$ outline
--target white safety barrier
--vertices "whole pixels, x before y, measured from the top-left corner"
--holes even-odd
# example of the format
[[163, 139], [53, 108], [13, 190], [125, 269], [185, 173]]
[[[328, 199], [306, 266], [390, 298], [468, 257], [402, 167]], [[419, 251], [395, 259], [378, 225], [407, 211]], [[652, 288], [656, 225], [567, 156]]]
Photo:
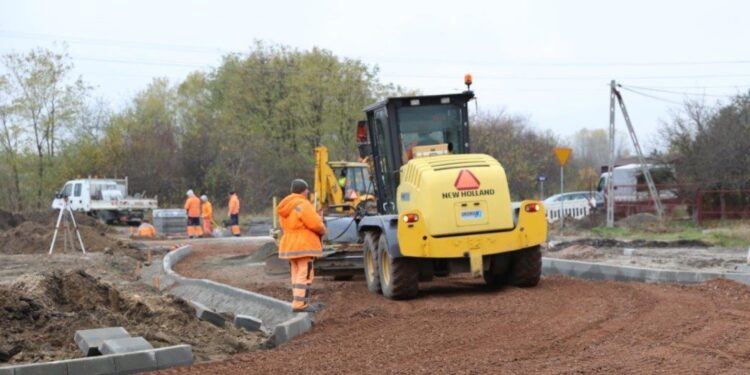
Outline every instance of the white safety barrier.
[[578, 200], [573, 200], [561, 202], [556, 202], [545, 204], [545, 208], [547, 220], [551, 223], [558, 220], [562, 217], [571, 217], [576, 219], [580, 219], [586, 216], [590, 213], [592, 207], [589, 201], [585, 199], [576, 199]]

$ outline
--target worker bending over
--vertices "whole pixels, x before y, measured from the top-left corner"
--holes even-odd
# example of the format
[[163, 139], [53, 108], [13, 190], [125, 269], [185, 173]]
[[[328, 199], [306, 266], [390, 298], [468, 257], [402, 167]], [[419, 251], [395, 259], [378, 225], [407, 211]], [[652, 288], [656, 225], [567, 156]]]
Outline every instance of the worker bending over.
[[196, 196], [192, 190], [188, 190], [187, 193], [188, 198], [187, 199], [184, 206], [188, 216], [187, 231], [189, 238], [202, 237], [203, 233], [200, 224], [201, 208], [201, 204], [200, 199]]
[[140, 225], [137, 230], [136, 235], [136, 236], [140, 237], [149, 238], [154, 238], [156, 235], [156, 230], [154, 226], [150, 224], [148, 220], [147, 219], [143, 219], [142, 223]]
[[292, 308], [294, 312], [314, 312], [320, 309], [320, 304], [310, 305], [311, 286], [314, 277], [313, 258], [322, 256], [322, 245], [321, 238], [326, 232], [324, 222], [308, 199], [309, 192], [307, 183], [300, 179], [295, 179], [291, 185], [291, 193], [280, 202], [277, 211], [283, 233], [279, 245], [279, 258], [289, 260], [291, 269], [291, 278], [293, 299]]
[[213, 211], [212, 204], [208, 200], [207, 195], [201, 195], [200, 199], [202, 203], [201, 206], [202, 214], [201, 214], [203, 222], [202, 224], [203, 232], [204, 236], [211, 236], [213, 232], [212, 222], [213, 220]]
[[239, 217], [240, 206], [240, 202], [235, 191], [231, 191], [229, 194], [228, 215], [230, 219], [232, 235], [237, 237], [240, 236]]

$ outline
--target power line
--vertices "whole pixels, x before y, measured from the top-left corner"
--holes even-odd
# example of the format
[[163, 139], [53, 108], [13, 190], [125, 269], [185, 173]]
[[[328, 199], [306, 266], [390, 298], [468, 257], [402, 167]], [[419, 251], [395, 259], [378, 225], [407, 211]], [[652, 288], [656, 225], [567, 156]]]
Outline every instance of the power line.
[[668, 90], [657, 88], [637, 86], [628, 85], [627, 87], [636, 89], [640, 90], [657, 92], [662, 93], [678, 95], [689, 96], [715, 97], [721, 98], [725, 98], [735, 96], [733, 95], [722, 95], [702, 93], [697, 93], [678, 91]]
[[645, 93], [623, 86], [620, 86], [622, 89], [633, 93], [639, 95], [650, 98], [656, 100], [678, 105], [683, 105], [684, 103], [677, 102], [672, 100]]
[[[698, 61], [656, 61], [624, 62], [572, 61], [550, 62], [528, 61], [489, 61], [446, 59], [407, 58], [401, 59], [389, 57], [363, 55], [359, 58], [405, 63], [444, 63], [457, 64], [532, 67], [582, 67], [605, 66], [693, 66], [718, 65], [739, 65], [750, 64], [750, 59]], [[0, 37], [23, 39], [50, 40], [50, 41], [61, 40], [74, 43], [111, 46], [116, 45], [131, 48], [139, 48], [201, 53], [228, 53], [232, 52], [229, 48], [149, 42], [121, 40], [35, 33], [24, 32], [9, 30], [0, 30]]]

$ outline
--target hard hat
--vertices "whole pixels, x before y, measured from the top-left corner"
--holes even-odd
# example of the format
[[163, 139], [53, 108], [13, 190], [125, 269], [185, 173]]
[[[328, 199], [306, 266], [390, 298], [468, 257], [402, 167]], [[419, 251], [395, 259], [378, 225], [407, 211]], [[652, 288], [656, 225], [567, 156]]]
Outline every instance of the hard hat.
[[192, 189], [191, 189], [187, 191], [186, 195], [189, 196], [194, 196], [194, 193]]
[[206, 200], [207, 202], [207, 197], [206, 195], [202, 195], [200, 198], [201, 200], [205, 202]]

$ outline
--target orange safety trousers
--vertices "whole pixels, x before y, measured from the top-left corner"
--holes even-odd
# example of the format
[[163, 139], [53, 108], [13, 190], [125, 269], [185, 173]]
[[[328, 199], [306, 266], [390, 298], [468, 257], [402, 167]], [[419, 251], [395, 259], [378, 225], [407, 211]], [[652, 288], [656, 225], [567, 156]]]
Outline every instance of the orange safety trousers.
[[299, 258], [289, 259], [291, 270], [292, 293], [293, 297], [292, 304], [292, 309], [303, 309], [310, 303], [312, 282], [314, 277], [313, 257], [301, 257]]
[[197, 236], [203, 236], [203, 230], [200, 224], [200, 218], [198, 217], [189, 217], [188, 219], [187, 232], [188, 236], [192, 237]]
[[213, 230], [212, 223], [210, 218], [204, 218], [202, 224], [203, 234], [207, 236], [211, 236], [213, 232]]

